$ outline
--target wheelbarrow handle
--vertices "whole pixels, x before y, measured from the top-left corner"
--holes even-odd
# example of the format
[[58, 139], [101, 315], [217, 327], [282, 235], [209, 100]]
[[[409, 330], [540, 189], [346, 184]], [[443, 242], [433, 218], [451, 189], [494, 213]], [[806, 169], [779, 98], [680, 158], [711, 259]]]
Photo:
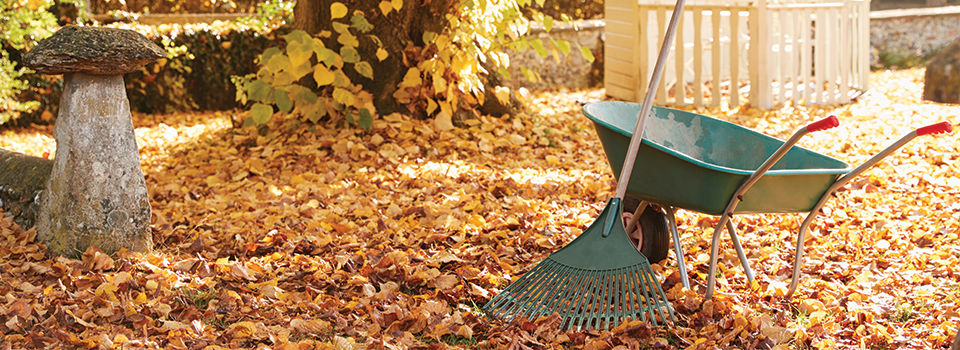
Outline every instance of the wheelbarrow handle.
[[798, 232], [796, 244], [792, 277], [788, 292], [785, 296], [789, 298], [797, 289], [800, 276], [800, 270], [802, 263], [805, 235], [814, 218], [832, 194], [854, 178], [867, 170], [876, 164], [884, 158], [890, 155], [918, 136], [952, 132], [953, 126], [948, 122], [942, 122], [919, 128], [913, 131], [908, 132], [899, 139], [866, 161], [838, 179], [827, 189], [817, 203], [808, 214], [802, 223]]
[[814, 132], [828, 129], [833, 128], [839, 125], [839, 121], [835, 115], [832, 115], [828, 117], [812, 123], [806, 126], [806, 132]]
[[738, 188], [733, 194], [722, 214], [715, 228], [712, 238], [707, 287], [705, 295], [706, 300], [712, 298], [715, 285], [715, 277], [719, 247], [719, 242], [720, 234], [727, 222], [732, 216], [737, 206], [743, 199], [743, 195], [769, 170], [804, 136], [808, 133], [828, 129], [838, 126], [839, 122], [836, 116], [830, 116], [800, 128], [788, 139], [755, 170]]
[[953, 125], [949, 122], [946, 121], [934, 124], [933, 124], [916, 129], [917, 136], [921, 136], [931, 134], [950, 133], [953, 129]]

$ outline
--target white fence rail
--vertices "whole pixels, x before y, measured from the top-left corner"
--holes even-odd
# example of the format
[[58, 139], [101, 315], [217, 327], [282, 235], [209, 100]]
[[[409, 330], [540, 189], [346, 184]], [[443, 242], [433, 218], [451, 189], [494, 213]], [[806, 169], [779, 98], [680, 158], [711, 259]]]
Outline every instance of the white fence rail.
[[[768, 108], [787, 101], [810, 104], [848, 103], [852, 94], [866, 89], [869, 70], [869, 0], [852, 0], [840, 2], [820, 3], [781, 3], [769, 4], [765, 2], [687, 5], [656, 99], [658, 105], [720, 106], [724, 99], [731, 108], [741, 105], [745, 96], [755, 107]], [[645, 92], [673, 4], [641, 4], [636, 0], [606, 0], [605, 83], [607, 94], [620, 99], [639, 101]]]

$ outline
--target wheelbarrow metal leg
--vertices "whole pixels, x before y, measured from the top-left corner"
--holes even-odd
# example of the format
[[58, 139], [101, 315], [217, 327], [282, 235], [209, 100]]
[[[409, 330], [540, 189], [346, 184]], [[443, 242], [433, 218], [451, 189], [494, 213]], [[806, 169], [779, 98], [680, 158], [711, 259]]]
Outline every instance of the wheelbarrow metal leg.
[[728, 220], [726, 226], [731, 239], [738, 255], [738, 257], [742, 265], [748, 281], [748, 283], [752, 283], [754, 279], [754, 275], [752, 270], [741, 245], [734, 226], [732, 218]]
[[743, 194], [754, 184], [761, 178], [763, 174], [771, 168], [805, 135], [810, 132], [828, 129], [839, 125], [836, 117], [832, 116], [800, 128], [787, 140], [752, 173], [740, 186], [733, 194], [722, 214], [715, 228], [712, 239], [707, 287], [705, 298], [710, 300], [713, 294], [716, 280], [717, 260], [718, 259], [720, 234], [730, 219], [737, 206], [743, 199]]
[[678, 269], [680, 273], [682, 285], [686, 289], [690, 289], [690, 283], [684, 257], [684, 253], [681, 241], [678, 232], [678, 230], [675, 218], [675, 208], [668, 206], [664, 206], [666, 213], [666, 219], [671, 232], [672, 239], [674, 244], [674, 252], [677, 259]]
[[802, 263], [803, 247], [806, 234], [813, 220], [833, 193], [848, 182], [900, 148], [918, 135], [917, 131], [911, 131], [892, 144], [857, 167], [848, 173], [839, 178], [835, 183], [830, 186], [806, 217], [799, 230], [796, 243], [793, 271], [788, 293], [785, 296], [789, 298], [795, 291], [798, 285]]

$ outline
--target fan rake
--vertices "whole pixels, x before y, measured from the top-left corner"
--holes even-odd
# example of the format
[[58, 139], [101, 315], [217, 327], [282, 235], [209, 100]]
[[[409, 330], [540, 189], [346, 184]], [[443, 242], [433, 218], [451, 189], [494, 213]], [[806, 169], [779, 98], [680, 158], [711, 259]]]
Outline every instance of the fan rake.
[[655, 325], [668, 319], [675, 321], [672, 310], [649, 262], [635, 247], [629, 239], [620, 217], [621, 205], [619, 198], [612, 198], [598, 219], [575, 240], [549, 256], [487, 303], [483, 309], [490, 315], [511, 320], [516, 317], [523, 316], [532, 319], [557, 312], [563, 320], [563, 326], [568, 329], [609, 329], [629, 319], [648, 321]]

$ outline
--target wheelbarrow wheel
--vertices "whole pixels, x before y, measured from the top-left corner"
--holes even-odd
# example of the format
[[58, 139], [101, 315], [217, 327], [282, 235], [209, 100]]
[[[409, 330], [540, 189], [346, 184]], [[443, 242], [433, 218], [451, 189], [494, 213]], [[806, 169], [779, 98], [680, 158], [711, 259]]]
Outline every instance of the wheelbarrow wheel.
[[[652, 263], [659, 262], [667, 258], [669, 248], [670, 236], [666, 215], [661, 208], [655, 205], [650, 205], [641, 215], [638, 224], [641, 228], [643, 239], [640, 249], [641, 253]], [[627, 199], [623, 210], [635, 211], [640, 202], [636, 200]]]

